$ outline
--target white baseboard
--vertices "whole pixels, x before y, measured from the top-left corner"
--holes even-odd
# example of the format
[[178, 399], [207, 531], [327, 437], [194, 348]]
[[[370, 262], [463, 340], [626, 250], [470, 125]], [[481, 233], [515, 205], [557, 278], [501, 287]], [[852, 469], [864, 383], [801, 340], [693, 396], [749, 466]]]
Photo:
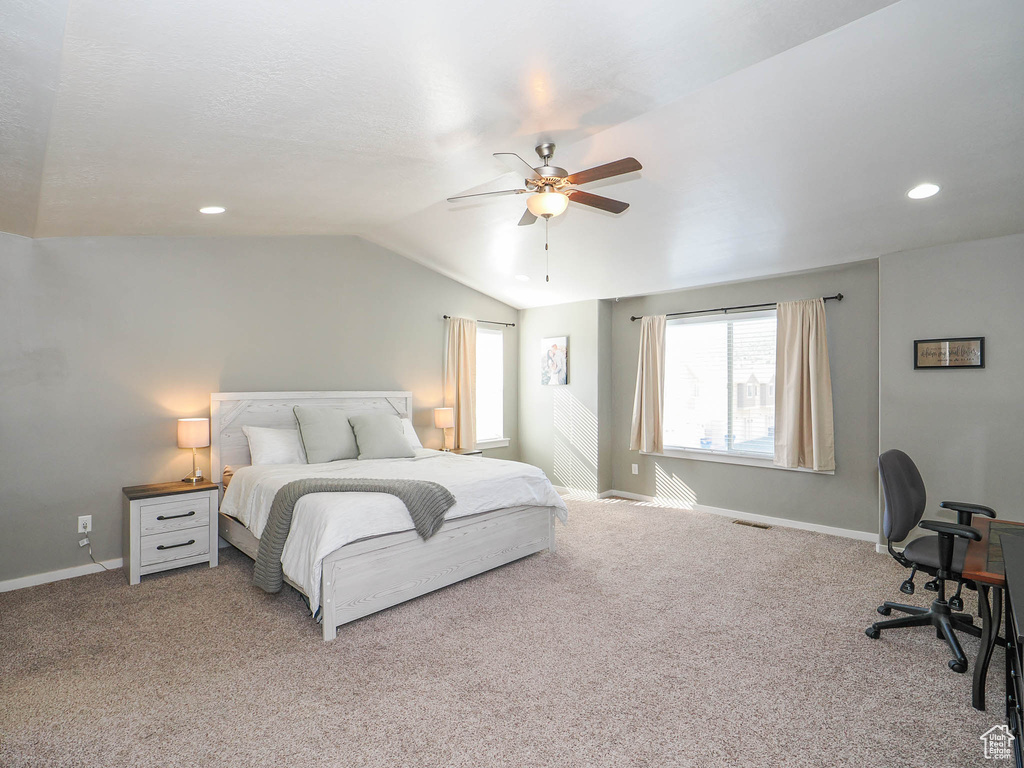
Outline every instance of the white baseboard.
[[679, 501], [614, 490], [610, 490], [600, 494], [600, 499], [616, 496], [657, 505], [661, 507], [683, 509], [775, 526], [805, 530], [874, 543], [877, 549], [878, 537], [877, 533], [865, 532], [813, 523], [750, 513], [698, 504], [687, 506]]
[[[84, 565], [2, 581], [0, 581], [0, 592], [6, 592], [53, 582], [90, 574], [102, 572], [103, 568], [96, 564], [91, 563]], [[101, 562], [106, 569], [113, 570], [123, 568], [123, 558], [117, 558]]]
[[574, 499], [583, 500], [597, 500], [605, 497], [606, 494], [601, 494], [594, 491], [589, 491], [561, 486], [553, 485], [553, 487], [558, 494], [564, 496], [568, 496]]
[[[655, 497], [638, 494], [630, 492], [613, 490], [608, 490], [600, 494], [600, 498], [620, 497], [632, 500], [654, 503], [662, 503], [655, 500]], [[682, 508], [680, 504], [675, 504], [672, 508]], [[669, 503], [665, 500], [665, 506], [668, 507]]]

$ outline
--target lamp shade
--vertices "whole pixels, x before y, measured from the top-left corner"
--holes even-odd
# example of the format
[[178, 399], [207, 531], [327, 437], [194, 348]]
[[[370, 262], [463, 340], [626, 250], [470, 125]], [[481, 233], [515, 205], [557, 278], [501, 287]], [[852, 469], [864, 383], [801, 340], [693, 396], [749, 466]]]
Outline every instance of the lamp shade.
[[527, 206], [532, 215], [544, 217], [557, 216], [566, 210], [568, 203], [568, 196], [559, 192], [542, 192], [530, 196], [527, 200]]
[[434, 408], [434, 423], [436, 428], [443, 429], [454, 428], [454, 415], [453, 408], [450, 407]]
[[178, 420], [177, 441], [179, 448], [195, 448], [206, 447], [210, 445], [210, 431], [208, 418], [187, 418]]

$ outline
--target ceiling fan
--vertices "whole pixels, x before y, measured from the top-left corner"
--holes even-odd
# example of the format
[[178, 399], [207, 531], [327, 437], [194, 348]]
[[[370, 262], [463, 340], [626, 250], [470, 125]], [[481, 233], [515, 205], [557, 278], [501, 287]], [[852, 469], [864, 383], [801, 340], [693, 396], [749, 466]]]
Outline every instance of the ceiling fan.
[[447, 198], [448, 203], [469, 198], [533, 193], [527, 199], [527, 209], [519, 222], [519, 226], [531, 225], [540, 217], [547, 219], [565, 212], [569, 200], [616, 214], [624, 212], [630, 204], [576, 189], [580, 185], [641, 170], [643, 166], [634, 158], [630, 157], [571, 174], [562, 168], [551, 165], [555, 143], [541, 143], [535, 150], [543, 163], [535, 169], [516, 153], [494, 153], [494, 157], [503, 161], [513, 170], [523, 174], [526, 188], [463, 195]]

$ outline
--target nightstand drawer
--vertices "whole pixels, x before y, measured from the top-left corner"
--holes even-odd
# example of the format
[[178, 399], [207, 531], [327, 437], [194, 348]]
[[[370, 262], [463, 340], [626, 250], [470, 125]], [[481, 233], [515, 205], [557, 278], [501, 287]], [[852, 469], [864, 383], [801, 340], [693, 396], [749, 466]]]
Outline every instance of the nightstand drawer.
[[164, 562], [201, 555], [210, 552], [210, 533], [208, 524], [203, 526], [141, 537], [141, 558], [140, 563], [142, 567]]
[[166, 499], [156, 499], [149, 503], [143, 502], [140, 506], [140, 515], [141, 521], [140, 534], [144, 537], [155, 534], [208, 525], [210, 514], [210, 501], [208, 496], [197, 494], [190, 494], [182, 498]]

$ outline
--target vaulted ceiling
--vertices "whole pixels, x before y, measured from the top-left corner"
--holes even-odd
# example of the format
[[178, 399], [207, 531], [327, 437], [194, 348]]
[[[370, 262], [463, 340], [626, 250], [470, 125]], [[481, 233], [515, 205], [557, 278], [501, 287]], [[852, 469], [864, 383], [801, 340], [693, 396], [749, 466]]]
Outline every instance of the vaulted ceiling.
[[[920, 246], [1024, 231], [1024, 5], [1017, 0], [786, 0], [701, 0], [629, 4], [575, 0], [507, 4], [452, 0], [363, 3], [263, 0], [4, 0], [0, 19], [0, 230], [30, 236], [360, 234], [518, 307], [635, 294], [818, 267]], [[573, 171], [632, 155], [645, 170], [589, 189], [632, 204], [620, 217], [573, 205], [549, 225], [551, 283], [545, 283], [544, 226], [516, 227], [525, 203], [519, 195], [451, 205], [443, 199], [459, 192], [523, 186], [490, 153], [509, 150], [534, 161], [533, 146], [543, 141], [557, 142], [556, 164]], [[904, 192], [919, 181], [934, 181], [944, 188], [936, 198], [910, 202]], [[226, 206], [222, 216], [201, 216], [200, 205]]]

